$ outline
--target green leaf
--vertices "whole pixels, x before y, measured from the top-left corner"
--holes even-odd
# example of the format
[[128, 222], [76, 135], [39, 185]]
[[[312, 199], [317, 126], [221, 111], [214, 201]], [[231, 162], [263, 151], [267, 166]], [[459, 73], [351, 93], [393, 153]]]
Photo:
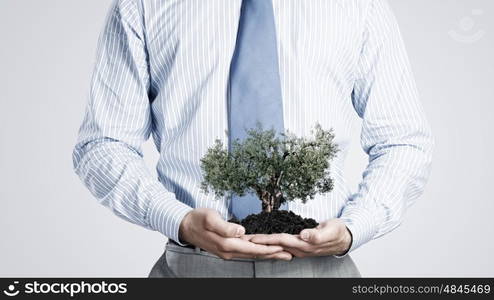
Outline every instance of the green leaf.
[[290, 133], [276, 134], [275, 130], [264, 130], [259, 123], [255, 128], [248, 130], [246, 138], [242, 141], [236, 140], [232, 141], [232, 147], [230, 152], [226, 149], [221, 141], [217, 140], [201, 160], [201, 166], [204, 178], [200, 188], [206, 193], [213, 192], [216, 197], [222, 197], [228, 194], [235, 194], [241, 196], [250, 193], [260, 196], [262, 192], [266, 192], [270, 195], [281, 195], [280, 202], [301, 199], [304, 203], [319, 193], [327, 193], [333, 189], [333, 181], [330, 175], [330, 160], [336, 156], [338, 148], [334, 141], [334, 135], [332, 130], [325, 130], [317, 123], [312, 131], [312, 137], [298, 137]]

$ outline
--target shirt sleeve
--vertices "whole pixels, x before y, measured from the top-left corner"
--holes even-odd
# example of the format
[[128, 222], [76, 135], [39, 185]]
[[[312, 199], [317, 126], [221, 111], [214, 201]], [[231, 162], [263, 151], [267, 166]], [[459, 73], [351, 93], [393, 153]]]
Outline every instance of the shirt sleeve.
[[106, 19], [105, 26], [99, 38], [96, 62], [91, 82], [89, 99], [84, 119], [80, 129], [77, 143], [73, 152], [73, 161], [75, 171], [87, 187], [100, 203], [107, 207], [121, 218], [149, 229], [158, 231], [179, 244], [179, 226], [183, 218], [192, 208], [177, 200], [174, 193], [168, 191], [146, 167], [142, 156], [141, 145], [149, 138], [152, 125], [152, 120], [150, 108], [148, 64], [142, 20], [136, 1], [115, 0]]
[[349, 198], [340, 216], [353, 236], [353, 242], [349, 252], [369, 241], [385, 234], [399, 226], [406, 210], [423, 191], [430, 172], [433, 146], [434, 142], [431, 131], [418, 98], [418, 94], [397, 22], [386, 0], [374, 0], [369, 5], [363, 36], [363, 42], [357, 69], [352, 99], [355, 110], [362, 119], [361, 146], [369, 157], [369, 162], [363, 174], [361, 182], [356, 193]]

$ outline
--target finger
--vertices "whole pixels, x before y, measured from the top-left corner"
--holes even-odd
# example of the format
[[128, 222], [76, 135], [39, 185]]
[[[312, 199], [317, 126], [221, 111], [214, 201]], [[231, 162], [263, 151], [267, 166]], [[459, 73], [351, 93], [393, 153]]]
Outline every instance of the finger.
[[309, 253], [302, 251], [296, 248], [285, 248], [285, 251], [289, 252], [292, 256], [300, 258], [305, 257], [312, 256]]
[[324, 232], [322, 228], [321, 229], [317, 229], [313, 228], [314, 229], [305, 229], [300, 232], [300, 238], [305, 241], [312, 244], [319, 244], [324, 242], [325, 240]]
[[333, 254], [334, 251], [329, 250], [331, 249], [326, 248], [322, 248], [316, 247], [318, 248], [314, 248], [309, 251], [305, 251], [297, 248], [285, 248], [285, 251], [287, 251], [296, 257], [307, 257], [324, 256]]
[[256, 235], [252, 234], [246, 234], [240, 237], [243, 241], [244, 240], [249, 241]]
[[268, 255], [283, 251], [282, 247], [278, 245], [262, 245], [254, 243], [238, 238], [228, 238], [219, 243], [219, 250], [223, 252], [234, 253], [243, 253], [252, 256], [257, 256]]
[[233, 258], [251, 258], [258, 259], [262, 260], [273, 259], [288, 261], [292, 260], [293, 256], [293, 255], [286, 251], [281, 251], [276, 253], [268, 255], [263, 255], [255, 256], [250, 254], [242, 253], [230, 253], [229, 255]]
[[293, 256], [300, 257], [319, 256], [323, 256], [339, 254], [343, 252], [340, 245], [332, 242], [312, 246], [310, 249], [290, 248], [284, 248], [284, 250], [290, 252]]
[[328, 226], [323, 225], [323, 226], [316, 228], [309, 229], [305, 229], [300, 232], [300, 238], [305, 241], [314, 245], [320, 244], [336, 240], [338, 238], [337, 229], [335, 226], [326, 225]]
[[214, 232], [223, 237], [227, 238], [240, 237], [245, 234], [245, 229], [243, 226], [225, 221], [219, 214], [215, 213], [211, 213], [206, 216], [205, 221], [204, 227], [208, 230]]
[[280, 245], [284, 247], [299, 248], [306, 248], [311, 245], [302, 240], [295, 235], [287, 234], [260, 234], [256, 235], [250, 240], [252, 243], [270, 245]]

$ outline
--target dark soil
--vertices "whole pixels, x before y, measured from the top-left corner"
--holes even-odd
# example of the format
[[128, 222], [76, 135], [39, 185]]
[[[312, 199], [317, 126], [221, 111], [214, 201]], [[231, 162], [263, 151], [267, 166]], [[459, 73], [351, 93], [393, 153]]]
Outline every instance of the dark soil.
[[269, 234], [278, 233], [299, 234], [303, 229], [310, 228], [314, 228], [319, 225], [313, 218], [303, 218], [300, 216], [295, 214], [291, 211], [281, 210], [276, 210], [270, 213], [266, 212], [262, 212], [258, 214], [252, 214], [240, 221], [234, 218], [228, 221], [242, 225], [245, 229], [247, 234]]

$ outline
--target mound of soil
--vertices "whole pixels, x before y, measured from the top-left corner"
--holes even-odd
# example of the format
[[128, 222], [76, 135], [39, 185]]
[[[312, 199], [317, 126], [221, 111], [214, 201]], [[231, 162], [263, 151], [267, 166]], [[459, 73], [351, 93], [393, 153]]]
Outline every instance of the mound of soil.
[[291, 211], [281, 210], [276, 210], [270, 213], [266, 212], [262, 212], [258, 214], [252, 214], [240, 221], [234, 218], [228, 221], [242, 225], [245, 229], [247, 234], [269, 234], [278, 233], [299, 234], [303, 229], [310, 228], [314, 228], [319, 225], [313, 218], [303, 218], [300, 216], [295, 214]]

